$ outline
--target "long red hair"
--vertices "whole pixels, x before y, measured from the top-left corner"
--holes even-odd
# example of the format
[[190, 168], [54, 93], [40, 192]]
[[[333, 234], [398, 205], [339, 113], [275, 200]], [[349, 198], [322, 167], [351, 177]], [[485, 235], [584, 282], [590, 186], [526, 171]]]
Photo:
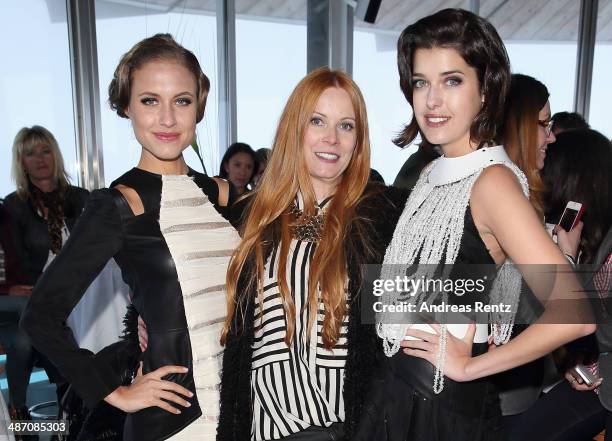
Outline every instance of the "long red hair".
[[346, 73], [320, 68], [310, 73], [300, 81], [290, 96], [281, 116], [275, 137], [272, 152], [266, 170], [250, 204], [250, 209], [243, 225], [241, 233], [242, 239], [230, 261], [226, 277], [227, 299], [227, 317], [221, 339], [223, 345], [233, 322], [238, 302], [237, 281], [248, 260], [254, 259], [249, 281], [256, 281], [260, 305], [263, 305], [264, 248], [280, 246], [278, 262], [278, 275], [279, 289], [287, 322], [286, 345], [291, 343], [295, 329], [295, 305], [286, 278], [286, 265], [291, 239], [289, 228], [292, 220], [289, 210], [299, 191], [304, 199], [304, 214], [315, 215], [316, 198], [303, 153], [304, 132], [312, 116], [320, 95], [328, 88], [340, 88], [347, 92], [351, 100], [355, 114], [356, 146], [349, 163], [336, 190], [337, 197], [332, 198], [325, 213], [325, 227], [314, 254], [310, 267], [308, 307], [313, 312], [308, 326], [309, 330], [313, 326], [319, 307], [319, 301], [323, 303], [324, 316], [322, 334], [324, 344], [327, 349], [333, 347], [340, 337], [340, 329], [347, 312], [345, 291], [347, 280], [346, 258], [343, 243], [357, 204], [365, 190], [370, 170], [370, 150], [367, 117], [364, 99], [358, 87]]

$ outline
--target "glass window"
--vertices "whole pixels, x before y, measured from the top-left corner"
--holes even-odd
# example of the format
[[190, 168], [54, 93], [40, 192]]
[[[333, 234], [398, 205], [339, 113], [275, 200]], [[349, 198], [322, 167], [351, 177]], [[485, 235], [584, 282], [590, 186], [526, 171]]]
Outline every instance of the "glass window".
[[24, 0], [19, 2], [9, 1], [0, 2], [0, 15], [2, 22], [0, 29], [0, 41], [4, 42], [2, 55], [4, 60], [0, 65], [0, 155], [0, 162], [3, 166], [0, 176], [0, 196], [4, 196], [16, 189], [10, 175], [11, 153], [14, 136], [23, 126], [42, 125], [53, 133], [59, 144], [67, 170], [74, 185], [78, 185], [78, 166], [75, 139], [67, 17], [65, 1]]
[[[415, 150], [417, 141], [402, 151], [392, 144], [391, 140], [412, 117], [412, 112], [399, 87], [396, 56], [396, 43], [402, 30], [419, 19], [445, 7], [468, 7], [468, 1], [462, 5], [440, 4], [440, 2], [389, 2], [382, 2], [375, 24], [371, 24], [355, 19], [353, 58], [354, 77], [363, 91], [368, 107], [372, 146], [372, 166], [380, 172], [388, 183], [392, 183], [405, 160]], [[480, 15], [491, 21], [506, 44], [513, 72], [522, 73], [536, 77], [547, 86], [551, 94], [551, 103], [553, 112], [573, 109], [577, 38], [580, 2], [558, 3], [547, 0], [496, 2], [481, 2]]]
[[380, 173], [387, 184], [392, 184], [399, 170], [406, 160], [416, 149], [415, 143], [403, 149], [396, 146], [392, 140], [412, 118], [412, 109], [404, 97], [399, 86], [399, 76], [397, 68], [396, 45], [400, 33], [394, 34], [381, 33], [366, 29], [358, 28], [355, 20], [356, 27], [353, 39], [353, 76], [362, 91], [367, 107], [370, 133], [371, 151], [371, 167]]
[[610, 83], [612, 68], [612, 0], [599, 0], [599, 5], [596, 40], [593, 71], [593, 80], [591, 90], [591, 97], [589, 115], [589, 122], [592, 128], [599, 131], [604, 134], [607, 138], [612, 139], [612, 124], [608, 107], [612, 101], [612, 87]]
[[548, 0], [534, 0], [527, 2], [506, 2], [496, 5], [491, 2], [481, 2], [481, 15], [491, 21], [504, 41], [510, 58], [512, 71], [532, 76], [546, 85], [549, 91], [552, 113], [573, 110], [576, 69], [577, 39], [579, 24], [580, 2], [552, 2]]
[[[218, 113], [216, 35], [216, 23], [215, 10], [204, 5], [199, 9], [187, 9], [187, 1], [171, 2], [130, 1], [129, 5], [116, 3], [112, 0], [96, 0], [96, 26], [102, 126], [104, 173], [106, 185], [138, 163], [141, 149], [135, 138], [128, 119], [121, 118], [108, 107], [108, 87], [121, 56], [140, 40], [158, 33], [171, 33], [176, 40], [194, 53], [199, 61], [203, 70], [210, 79], [211, 87], [204, 118], [197, 126], [197, 137], [207, 171], [210, 175], [216, 175], [219, 161], [218, 144]], [[188, 164], [196, 170], [201, 171], [201, 165], [192, 149], [188, 148], [185, 152], [185, 158]]]
[[307, 74], [307, 56], [306, 1], [278, 2], [278, 8], [272, 8], [263, 4], [269, 2], [255, 2], [251, 0], [236, 0], [236, 71], [237, 93], [237, 140], [249, 144], [254, 149], [271, 148], [280, 115], [289, 96], [295, 86]]

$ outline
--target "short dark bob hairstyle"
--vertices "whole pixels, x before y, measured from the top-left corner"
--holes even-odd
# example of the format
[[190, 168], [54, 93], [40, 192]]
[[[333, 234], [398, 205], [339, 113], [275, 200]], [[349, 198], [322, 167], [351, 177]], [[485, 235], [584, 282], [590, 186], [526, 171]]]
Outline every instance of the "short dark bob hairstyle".
[[123, 55], [115, 71], [114, 76], [109, 86], [109, 105], [120, 117], [128, 118], [125, 112], [129, 104], [134, 71], [140, 68], [148, 62], [160, 60], [177, 62], [189, 70], [195, 76], [197, 88], [196, 92], [197, 106], [196, 121], [200, 122], [203, 117], [210, 84], [208, 77], [204, 74], [196, 57], [193, 53], [177, 43], [170, 34], [164, 34], [160, 33], [139, 42]]
[[[470, 139], [481, 147], [486, 143], [491, 141], [498, 142], [498, 129], [502, 121], [505, 100], [511, 82], [510, 62], [504, 45], [495, 28], [486, 20], [470, 12], [460, 9], [445, 9], [423, 18], [404, 29], [398, 40], [398, 65], [401, 89], [408, 102], [413, 106], [413, 93], [412, 80], [414, 55], [417, 49], [450, 48], [457, 50], [467, 64], [476, 70], [481, 93], [484, 97], [484, 102], [481, 110], [475, 118], [470, 130]], [[424, 143], [428, 143], [418, 127], [416, 118], [413, 114], [412, 120], [394, 141], [398, 146], [403, 147], [411, 143], [419, 133]]]

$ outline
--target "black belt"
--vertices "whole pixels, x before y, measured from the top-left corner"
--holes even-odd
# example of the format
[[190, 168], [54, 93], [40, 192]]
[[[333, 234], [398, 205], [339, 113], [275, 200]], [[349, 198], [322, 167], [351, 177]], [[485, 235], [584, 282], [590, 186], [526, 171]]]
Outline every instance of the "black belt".
[[331, 426], [327, 427], [312, 426], [307, 429], [284, 438], [285, 440], [298, 441], [338, 441], [342, 439], [344, 435], [343, 427], [343, 423], [333, 423]]

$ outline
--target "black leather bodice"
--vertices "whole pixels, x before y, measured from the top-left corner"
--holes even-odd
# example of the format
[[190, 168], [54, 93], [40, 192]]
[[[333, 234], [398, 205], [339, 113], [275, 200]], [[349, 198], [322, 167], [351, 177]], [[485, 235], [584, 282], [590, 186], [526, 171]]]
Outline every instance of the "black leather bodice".
[[[135, 216], [120, 192], [114, 188], [95, 191], [81, 218], [64, 249], [51, 265], [35, 289], [23, 321], [36, 347], [47, 355], [58, 367], [88, 406], [92, 407], [120, 385], [120, 377], [103, 359], [76, 346], [63, 322], [91, 282], [110, 258], [114, 257], [132, 293], [133, 304], [147, 325], [149, 337], [147, 350], [141, 355], [144, 375], [167, 364], [189, 367], [187, 374], [172, 374], [164, 378], [182, 385], [194, 393], [190, 407], [181, 409], [182, 414], [176, 415], [154, 406], [128, 415], [123, 439], [138, 441], [163, 440], [178, 432], [201, 415], [194, 384], [191, 345], [180, 285], [174, 262], [160, 229], [159, 219], [162, 184], [161, 176], [135, 168], [114, 181], [111, 186], [124, 185], [136, 191], [144, 205], [144, 213]], [[190, 171], [190, 175], [222, 215], [226, 213], [217, 206], [218, 186], [210, 177]]]

